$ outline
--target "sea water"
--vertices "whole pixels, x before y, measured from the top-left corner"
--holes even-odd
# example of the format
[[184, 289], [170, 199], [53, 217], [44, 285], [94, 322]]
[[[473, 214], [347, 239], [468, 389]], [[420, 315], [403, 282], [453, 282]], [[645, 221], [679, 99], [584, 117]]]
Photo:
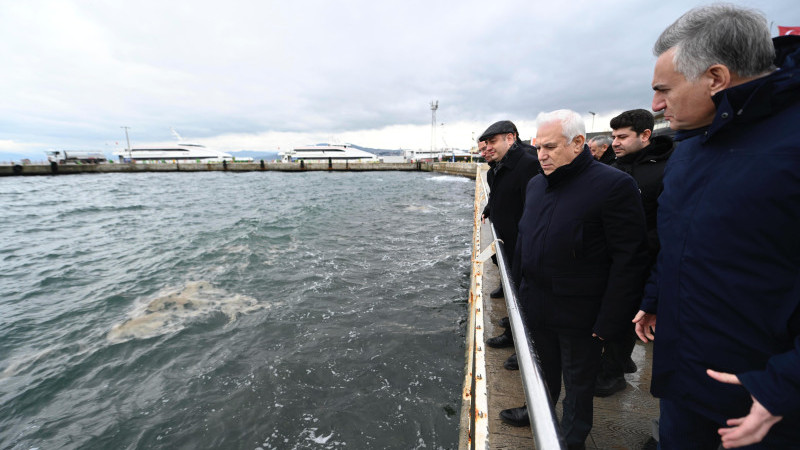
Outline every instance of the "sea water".
[[455, 448], [458, 441], [460, 397], [464, 363], [464, 318], [468, 292], [473, 180], [423, 173], [381, 172], [343, 173], [211, 172], [12, 177], [0, 180], [0, 449], [143, 448], [293, 449]]

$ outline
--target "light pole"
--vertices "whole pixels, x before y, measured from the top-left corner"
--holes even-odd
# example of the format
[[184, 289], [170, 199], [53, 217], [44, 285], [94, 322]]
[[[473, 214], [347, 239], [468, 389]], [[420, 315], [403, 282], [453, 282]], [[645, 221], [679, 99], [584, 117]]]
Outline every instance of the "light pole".
[[592, 125], [591, 130], [593, 133], [594, 129], [594, 121], [596, 113], [591, 111], [588, 112], [592, 115], [593, 120], [592, 121]]
[[474, 136], [475, 132], [473, 131], [472, 133], [470, 151], [470, 162], [473, 162], [474, 158], [474, 155], [472, 151], [473, 148], [478, 149], [478, 147], [473, 147], [474, 144], [475, 146], [475, 138]]

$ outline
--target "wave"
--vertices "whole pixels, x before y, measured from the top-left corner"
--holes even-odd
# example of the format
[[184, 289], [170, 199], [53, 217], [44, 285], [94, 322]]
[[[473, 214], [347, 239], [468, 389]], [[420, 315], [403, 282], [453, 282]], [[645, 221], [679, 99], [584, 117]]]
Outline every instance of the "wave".
[[62, 219], [74, 216], [83, 216], [89, 214], [118, 213], [128, 211], [143, 211], [147, 209], [147, 206], [142, 204], [138, 204], [134, 205], [119, 205], [85, 206], [77, 207], [59, 212], [58, 218]]

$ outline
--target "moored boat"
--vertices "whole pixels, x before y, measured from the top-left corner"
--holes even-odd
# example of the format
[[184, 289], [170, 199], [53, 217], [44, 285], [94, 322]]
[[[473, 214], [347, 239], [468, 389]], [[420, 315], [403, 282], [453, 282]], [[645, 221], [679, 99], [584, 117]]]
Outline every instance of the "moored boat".
[[378, 162], [379, 160], [376, 155], [359, 149], [354, 148], [348, 144], [335, 145], [329, 144], [318, 144], [314, 145], [297, 147], [289, 151], [279, 153], [282, 162], [325, 160], [338, 161]]
[[177, 145], [169, 146], [125, 149], [113, 152], [114, 155], [119, 157], [120, 162], [136, 161], [139, 162], [151, 161], [158, 162], [219, 162], [228, 161], [228, 162], [252, 160], [252, 158], [234, 158], [231, 154], [224, 152], [208, 148], [200, 144], [182, 143]]

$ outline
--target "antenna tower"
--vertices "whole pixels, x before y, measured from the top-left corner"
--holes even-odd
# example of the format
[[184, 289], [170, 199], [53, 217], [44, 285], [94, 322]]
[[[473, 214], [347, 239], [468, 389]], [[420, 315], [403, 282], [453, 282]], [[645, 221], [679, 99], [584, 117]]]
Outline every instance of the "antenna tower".
[[431, 146], [431, 158], [433, 158], [433, 154], [436, 148], [436, 112], [438, 109], [438, 100], [430, 102], [430, 106], [432, 113]]

